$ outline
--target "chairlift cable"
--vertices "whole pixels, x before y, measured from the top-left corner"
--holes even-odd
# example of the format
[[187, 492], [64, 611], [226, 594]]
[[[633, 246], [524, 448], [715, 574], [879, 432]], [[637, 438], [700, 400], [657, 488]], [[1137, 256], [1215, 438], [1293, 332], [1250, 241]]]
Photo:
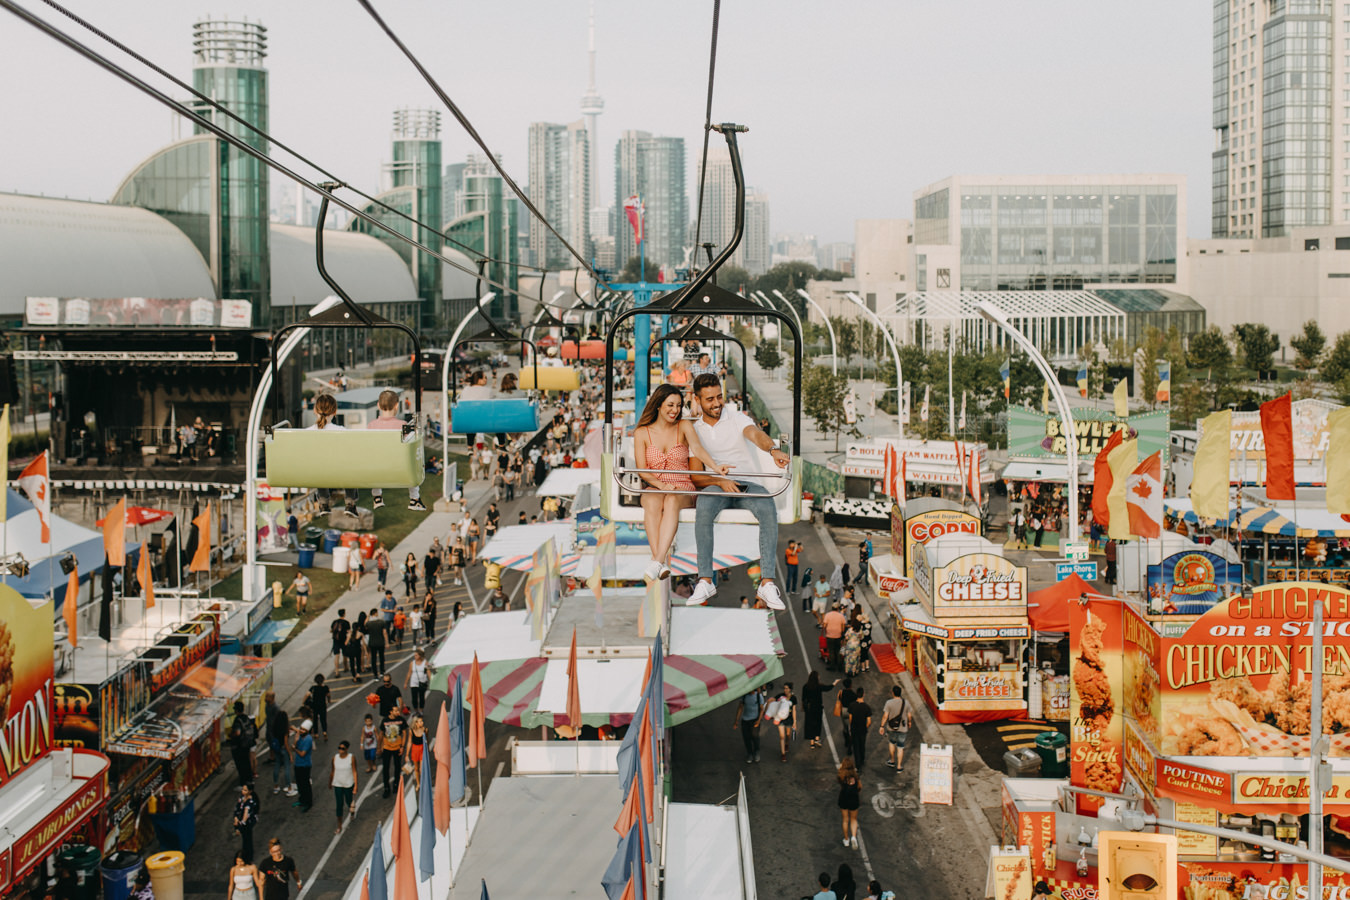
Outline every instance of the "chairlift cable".
[[187, 83], [53, 0], [42, 0], [49, 6], [176, 85], [244, 127], [283, 150], [328, 178], [351, 190], [364, 199], [420, 228], [433, 232], [450, 244], [477, 257], [483, 257], [489, 262], [538, 271], [538, 267], [483, 256], [475, 248], [450, 237], [437, 228], [430, 227], [411, 216], [354, 187], [326, 169], [262, 129], [242, 118], [221, 104], [197, 90]]
[[369, 0], [357, 0], [415, 68], [467, 133], [482, 150], [491, 164], [521, 202], [562, 244], [572, 256], [594, 277], [598, 277], [588, 262], [555, 228], [511, 177], [464, 114], [415, 55], [401, 40], [373, 7]]
[[492, 280], [428, 247], [410, 236], [401, 234], [385, 222], [343, 200], [327, 189], [322, 187], [258, 150], [138, 77], [11, 0], [0, 0], [0, 6], [45, 34], [184, 117], [195, 122], [222, 140], [262, 162], [279, 173], [346, 210], [354, 216], [382, 229], [405, 243], [508, 294], [519, 294], [519, 290]]
[[699, 176], [698, 204], [694, 245], [694, 260], [696, 264], [700, 237], [706, 176], [706, 170], [711, 128], [711, 112], [713, 96], [720, 10], [720, 0], [714, 0], [707, 95], [701, 166]]

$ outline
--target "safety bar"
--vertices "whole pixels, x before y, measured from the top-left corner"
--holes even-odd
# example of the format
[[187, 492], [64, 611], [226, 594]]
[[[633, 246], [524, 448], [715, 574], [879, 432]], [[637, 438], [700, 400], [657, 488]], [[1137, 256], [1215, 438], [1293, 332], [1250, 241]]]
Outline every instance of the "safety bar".
[[[639, 487], [634, 487], [623, 482], [623, 476], [648, 474], [661, 475], [675, 474], [716, 476], [706, 470], [682, 470], [620, 467], [617, 462], [621, 457], [618, 446], [623, 437], [620, 431], [611, 441], [610, 452], [616, 462], [612, 474], [615, 484], [625, 493], [650, 493], [673, 494], [679, 496], [706, 496], [705, 492], [700, 490], [668, 490], [649, 487], [646, 481], [639, 478]], [[790, 464], [773, 472], [739, 472], [733, 469], [723, 477], [733, 480], [756, 478], [777, 480], [782, 483], [773, 490], [754, 496], [776, 497], [784, 493], [792, 484], [792, 468]], [[790, 442], [781, 438], [779, 449], [791, 456]]]

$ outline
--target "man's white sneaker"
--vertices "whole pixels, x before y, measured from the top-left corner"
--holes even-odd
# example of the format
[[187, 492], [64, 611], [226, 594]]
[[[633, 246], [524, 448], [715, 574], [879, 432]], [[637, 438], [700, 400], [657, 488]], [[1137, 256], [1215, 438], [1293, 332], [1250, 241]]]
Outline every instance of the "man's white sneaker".
[[756, 597], [764, 601], [771, 610], [780, 611], [785, 609], [785, 605], [776, 583], [771, 581], [762, 581], [756, 592]]
[[686, 606], [700, 606], [707, 605], [708, 601], [717, 594], [717, 590], [713, 583], [709, 581], [698, 580], [692, 594], [686, 601]]
[[659, 580], [661, 577], [661, 571], [662, 565], [659, 561], [652, 559], [643, 571], [643, 576], [646, 581], [650, 582]]

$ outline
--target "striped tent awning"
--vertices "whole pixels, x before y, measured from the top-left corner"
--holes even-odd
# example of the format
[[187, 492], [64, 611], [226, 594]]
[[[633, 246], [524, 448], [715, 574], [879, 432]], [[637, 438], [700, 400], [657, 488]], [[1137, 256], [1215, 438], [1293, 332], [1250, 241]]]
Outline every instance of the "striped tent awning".
[[481, 558], [495, 562], [504, 567], [527, 572], [531, 567], [534, 553], [551, 539], [560, 552], [565, 572], [569, 553], [575, 542], [575, 523], [570, 519], [530, 525], [503, 526], [486, 544], [478, 554]]
[[1324, 510], [1303, 509], [1297, 510], [1298, 522], [1294, 518], [1296, 511], [1291, 507], [1285, 508], [1255, 507], [1243, 509], [1230, 508], [1228, 515], [1214, 522], [1202, 522], [1192, 509], [1189, 499], [1166, 498], [1164, 502], [1165, 513], [1196, 526], [1236, 529], [1247, 533], [1289, 537], [1350, 537], [1350, 524]]
[[[483, 686], [486, 718], [509, 725], [518, 726], [533, 724], [524, 721], [537, 704], [544, 679], [547, 660], [541, 657], [527, 659], [499, 660], [480, 664], [480, 674]], [[466, 687], [465, 693], [467, 709], [467, 686], [470, 680], [472, 663], [457, 665], [448, 669], [438, 669], [431, 679], [432, 689], [450, 693], [453, 689], [454, 677], [461, 676]]]

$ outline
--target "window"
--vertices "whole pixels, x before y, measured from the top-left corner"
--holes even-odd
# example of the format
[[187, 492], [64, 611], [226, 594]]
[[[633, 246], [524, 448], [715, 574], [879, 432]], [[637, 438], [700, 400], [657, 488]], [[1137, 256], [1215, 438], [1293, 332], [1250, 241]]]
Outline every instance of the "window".
[[1320, 249], [1320, 244], [1319, 239], [1313, 238], [1313, 239], [1304, 239], [1304, 247], [1305, 251], [1316, 251]]
[[950, 268], [938, 268], [936, 271], [936, 287], [939, 289], [951, 289], [951, 283]]
[[1350, 250], [1350, 237], [1335, 237], [1335, 250]]

